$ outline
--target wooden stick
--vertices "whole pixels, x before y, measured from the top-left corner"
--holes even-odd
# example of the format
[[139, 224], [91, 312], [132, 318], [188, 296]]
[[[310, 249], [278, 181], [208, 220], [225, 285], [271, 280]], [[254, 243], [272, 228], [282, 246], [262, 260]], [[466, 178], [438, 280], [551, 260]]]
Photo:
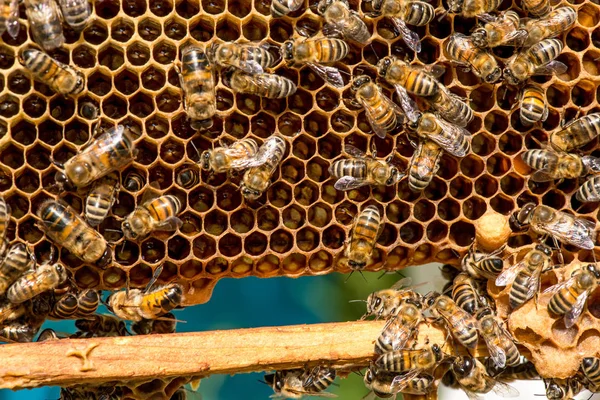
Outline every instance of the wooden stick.
[[[366, 366], [374, 359], [374, 342], [382, 330], [385, 321], [356, 321], [358, 322], [334, 323], [173, 334], [83, 339], [65, 339], [35, 343], [3, 345], [0, 357], [0, 388], [19, 389], [50, 385], [99, 384], [112, 381], [149, 380], [156, 378], [195, 377], [217, 374], [229, 374], [298, 368], [308, 365], [326, 364], [339, 368]], [[445, 344], [446, 338], [443, 330], [422, 324], [419, 340], [428, 339], [430, 343]], [[448, 345], [446, 352], [452, 351]]]

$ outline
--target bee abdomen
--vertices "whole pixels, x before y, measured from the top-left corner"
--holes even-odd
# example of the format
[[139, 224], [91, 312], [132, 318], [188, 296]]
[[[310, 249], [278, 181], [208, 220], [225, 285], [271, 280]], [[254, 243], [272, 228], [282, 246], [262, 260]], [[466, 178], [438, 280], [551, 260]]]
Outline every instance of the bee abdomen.
[[435, 15], [435, 10], [433, 6], [427, 3], [420, 1], [414, 1], [410, 3], [410, 4], [405, 15], [404, 21], [409, 24], [417, 26], [422, 26], [426, 25], [434, 19]]
[[276, 75], [270, 74], [266, 74], [266, 83], [267, 83], [265, 92], [263, 93], [263, 97], [270, 98], [284, 98], [289, 96], [295, 93], [297, 88], [293, 82], [287, 78]]
[[156, 221], [163, 221], [169, 218], [177, 215], [181, 209], [181, 202], [176, 196], [172, 195], [165, 195], [153, 201], [149, 204], [147, 208], [152, 218]]
[[547, 14], [550, 10], [550, 2], [547, 0], [524, 0], [523, 5], [527, 9], [529, 13], [533, 14], [535, 16], [541, 16]]
[[68, 1], [64, 0], [61, 0], [60, 3], [63, 13], [63, 17], [66, 23], [70, 26], [76, 31], [80, 31], [84, 28], [87, 21], [90, 15], [91, 11], [88, 1], [86, 0], [73, 1], [73, 0]]
[[537, 86], [529, 85], [524, 90], [520, 113], [520, 120], [525, 125], [530, 125], [539, 121], [542, 122], [545, 120], [544, 116], [547, 116], [547, 107], [543, 90]]
[[357, 160], [349, 160], [345, 159], [334, 162], [330, 168], [330, 173], [338, 178], [345, 176], [350, 176], [356, 178], [365, 178], [367, 174], [367, 166], [365, 162]]
[[600, 201], [600, 176], [595, 176], [583, 182], [585, 183], [580, 187], [576, 193], [576, 197], [579, 201], [584, 202], [593, 202]]
[[520, 273], [515, 279], [511, 288], [509, 292], [509, 305], [513, 310], [518, 308], [525, 303], [528, 299], [528, 288], [521, 283], [522, 279]]
[[[9, 222], [10, 215], [9, 214], [8, 207], [5, 200], [1, 195], [0, 198], [0, 237], [4, 237], [6, 232], [6, 228]], [[2, 253], [0, 256], [4, 255]]]
[[547, 158], [548, 153], [546, 150], [538, 149], [534, 149], [532, 150], [528, 150], [523, 153], [522, 156], [523, 161], [529, 166], [534, 169], [539, 170], [544, 168], [548, 162], [548, 156]]
[[68, 319], [72, 317], [77, 310], [78, 301], [76, 296], [71, 293], [67, 293], [58, 300], [50, 314], [50, 317], [56, 319]]
[[347, 43], [341, 39], [329, 38], [324, 38], [319, 40], [315, 43], [315, 47], [317, 52], [317, 57], [320, 62], [326, 63], [338, 61], [342, 59], [347, 55], [349, 51], [349, 47]]
[[560, 290], [553, 295], [548, 304], [548, 310], [553, 313], [558, 315], [562, 315], [566, 313], [571, 309], [573, 304], [575, 304], [577, 297], [571, 290]]
[[92, 192], [88, 197], [86, 201], [86, 218], [90, 226], [94, 227], [99, 225], [105, 219], [108, 214], [111, 205], [110, 200], [105, 196], [101, 194]]
[[528, 51], [528, 53], [534, 63], [538, 66], [543, 65], [555, 59], [561, 52], [563, 48], [563, 45], [561, 41], [557, 39], [546, 39], [532, 46]]
[[79, 293], [78, 298], [78, 304], [77, 315], [81, 317], [89, 316], [94, 314], [99, 306], [100, 298], [98, 291], [93, 289], [86, 289]]
[[600, 359], [596, 357], [590, 357], [583, 360], [582, 365], [582, 369], [586, 377], [596, 386], [600, 385]]

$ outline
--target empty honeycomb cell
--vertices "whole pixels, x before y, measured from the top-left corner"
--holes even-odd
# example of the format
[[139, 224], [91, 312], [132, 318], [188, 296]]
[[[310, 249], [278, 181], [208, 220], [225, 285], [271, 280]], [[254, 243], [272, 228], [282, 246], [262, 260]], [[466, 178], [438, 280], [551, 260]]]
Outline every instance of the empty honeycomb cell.
[[428, 24], [429, 33], [435, 37], [439, 39], [443, 39], [449, 36], [452, 32], [452, 22], [450, 18], [447, 14], [439, 16], [436, 15], [435, 19], [435, 23]]
[[380, 203], [385, 203], [389, 202], [395, 198], [397, 193], [395, 186], [375, 186], [371, 188], [373, 198]]
[[460, 160], [460, 169], [463, 174], [468, 177], [474, 178], [480, 175], [484, 168], [484, 164], [482, 160], [478, 157], [470, 155]]
[[334, 225], [325, 229], [323, 232], [322, 244], [326, 247], [330, 249], [339, 249], [343, 246], [346, 239], [346, 234], [342, 228]]
[[102, 281], [104, 285], [113, 290], [117, 290], [127, 284], [126, 272], [119, 268], [110, 267], [103, 272], [102, 277]]
[[393, 244], [397, 242], [398, 236], [398, 231], [394, 225], [388, 224], [384, 224], [382, 228], [380, 228], [381, 232], [377, 240], [377, 243], [385, 247], [391, 246]]
[[240, 36], [240, 31], [239, 20], [229, 17], [225, 17], [218, 20], [216, 27], [216, 37], [224, 41], [233, 41], [237, 40]]
[[87, 266], [83, 266], [83, 267], [77, 270], [74, 274], [74, 279], [77, 285], [80, 289], [95, 288], [100, 284], [100, 277], [97, 271]]
[[18, 238], [28, 243], [37, 243], [44, 236], [42, 232], [36, 227], [37, 219], [32, 218], [28, 218], [19, 222], [16, 233]]
[[185, 0], [181, 1], [176, 1], [175, 7], [176, 13], [185, 19], [190, 19], [199, 14], [200, 9], [200, 5], [198, 0]]
[[293, 29], [292, 25], [288, 22], [282, 19], [272, 19], [269, 21], [270, 27], [270, 38], [275, 41], [281, 43], [289, 39], [293, 36]]
[[590, 44], [590, 36], [588, 32], [582, 28], [574, 27], [567, 33], [565, 42], [568, 47], [577, 52], [585, 50]]
[[345, 110], [337, 110], [331, 117], [331, 125], [334, 130], [339, 133], [345, 133], [350, 131], [354, 127], [355, 123], [355, 116], [347, 111]]
[[580, 182], [576, 179], [567, 179], [557, 182], [556, 187], [556, 189], [557, 189], [564, 193], [571, 193], [578, 189], [580, 186]]
[[593, 50], [588, 50], [583, 56], [582, 62], [584, 70], [590, 74], [596, 76], [600, 74], [600, 67], [597, 61], [600, 56], [600, 52]]
[[600, 21], [600, 10], [597, 5], [589, 3], [584, 5], [578, 9], [578, 20], [581, 25], [588, 28], [592, 28], [596, 26]]
[[508, 119], [505, 114], [498, 111], [492, 111], [485, 116], [484, 123], [485, 129], [493, 134], [498, 134], [503, 133], [507, 129], [508, 125]]
[[512, 110], [515, 105], [520, 99], [520, 90], [512, 86], [504, 85], [497, 88], [496, 98], [496, 102], [499, 107], [504, 110]]
[[[261, 106], [261, 100], [259, 96], [254, 95], [235, 93], [236, 103], [238, 110], [247, 115], [254, 115], [260, 110]], [[285, 106], [279, 102], [273, 102], [272, 100], [269, 102], [273, 104], [271, 111], [273, 111], [278, 114], [283, 110]], [[279, 111], [275, 111], [279, 107]], [[277, 103], [277, 105], [274, 104]]]
[[523, 143], [521, 134], [516, 132], [508, 131], [499, 138], [498, 144], [499, 150], [508, 155], [513, 155], [517, 153], [522, 149]]
[[190, 35], [195, 39], [202, 42], [206, 42], [212, 38], [214, 34], [214, 23], [212, 19], [201, 17], [195, 20], [194, 20], [189, 23]]
[[[123, 0], [122, 4], [122, 8], [124, 12], [128, 15], [132, 17], [138, 17], [142, 15], [146, 12], [147, 6], [147, 2], [143, 0]], [[159, 1], [152, 1], [151, 4], [161, 3]]]
[[466, 178], [462, 176], [454, 178], [450, 183], [450, 194], [453, 198], [461, 200], [466, 198], [471, 194], [473, 185], [472, 180]]
[[279, 229], [271, 234], [269, 240], [269, 245], [271, 250], [277, 253], [283, 254], [291, 250], [293, 243], [293, 237], [291, 233], [283, 229]]
[[152, 53], [154, 60], [161, 64], [172, 64], [175, 59], [176, 59], [177, 53], [176, 47], [167, 41], [162, 41], [158, 43], [153, 47]]
[[442, 219], [446, 221], [451, 221], [455, 219], [459, 216], [460, 212], [460, 204], [456, 201], [452, 199], [445, 199], [438, 204], [438, 216]]
[[[191, 128], [190, 123], [185, 113], [181, 113], [176, 117], [171, 119], [171, 125], [173, 133], [178, 137], [182, 139], [188, 139], [192, 137], [197, 132]], [[149, 119], [146, 123], [146, 130], [150, 136], [150, 134], [148, 131], [148, 121], [157, 121], [152, 123], [154, 127], [155, 125], [156, 132], [152, 134], [163, 136], [169, 133], [168, 122], [164, 119], [157, 116]], [[191, 155], [189, 159], [193, 158]], [[195, 155], [195, 149], [194, 152]]]
[[13, 169], [17, 169], [23, 165], [24, 161], [23, 150], [13, 144], [8, 145], [0, 154], [0, 162], [4, 165]]
[[563, 208], [566, 202], [565, 196], [561, 191], [555, 190], [551, 190], [542, 197], [542, 204], [546, 205], [555, 209], [559, 210]]
[[64, 137], [67, 141], [72, 143], [76, 145], [81, 145], [87, 143], [89, 139], [89, 130], [88, 125], [76, 119], [74, 119], [66, 125], [64, 129], [65, 133]]
[[51, 146], [55, 145], [61, 141], [63, 136], [62, 128], [52, 121], [47, 120], [40, 124], [39, 131], [39, 139]]
[[95, 45], [99, 45], [105, 41], [108, 37], [108, 29], [105, 23], [99, 20], [94, 21], [84, 29], [83, 34], [84, 38], [86, 42]]
[[420, 241], [423, 236], [423, 229], [422, 225], [416, 222], [410, 222], [403, 225], [400, 229], [400, 237], [402, 241], [408, 244], [414, 244]]
[[[173, 173], [170, 169], [163, 165], [160, 164], [155, 166], [149, 170], [149, 182], [153, 182], [153, 183], [157, 184], [160, 189], [165, 189], [171, 186], [173, 182], [172, 175], [173, 177]], [[185, 207], [185, 205], [182, 206]]]
[[342, 145], [342, 141], [336, 134], [330, 133], [323, 137], [318, 140], [318, 151], [319, 155], [326, 159], [330, 159], [334, 158], [338, 155]]
[[472, 150], [475, 154], [482, 156], [487, 156], [495, 150], [496, 144], [494, 138], [482, 132], [480, 134], [474, 135], [471, 142]]
[[595, 86], [593, 82], [586, 80], [581, 80], [572, 88], [571, 93], [571, 97], [572, 101], [576, 106], [585, 107], [589, 105], [594, 101], [595, 95]]
[[129, 270], [129, 276], [131, 283], [133, 287], [143, 288], [150, 280], [153, 274], [153, 269], [149, 266], [145, 264], [138, 264]]
[[[289, 159], [284, 162], [281, 167], [281, 178], [291, 184], [295, 184], [304, 178], [305, 174], [305, 169], [303, 164], [299, 161], [295, 159]], [[291, 188], [289, 192], [291, 193]]]
[[471, 92], [469, 97], [471, 106], [474, 111], [481, 112], [489, 111], [493, 107], [495, 102], [494, 87], [488, 84], [481, 84]]
[[546, 98], [549, 104], [554, 107], [562, 107], [568, 103], [569, 99], [569, 88], [566, 86], [559, 83], [555, 83], [549, 87], [546, 91]]
[[173, 9], [173, 3], [169, 0], [158, 0], [160, 1], [155, 1], [149, 2], [150, 4], [150, 11], [154, 14], [160, 17], [163, 17], [169, 14]]
[[203, 271], [203, 267], [201, 262], [195, 259], [191, 259], [182, 264], [180, 268], [180, 275], [185, 278], [189, 279], [196, 280]]
[[513, 200], [501, 194], [500, 194], [490, 199], [490, 205], [493, 210], [501, 214], [507, 215], [513, 211], [515, 206]]
[[421, 41], [422, 49], [417, 55], [418, 59], [422, 62], [426, 64], [431, 64], [436, 62], [440, 57], [440, 46], [434, 39], [426, 38]]
[[[484, 200], [479, 197], [473, 196], [465, 201], [462, 205], [462, 212], [465, 217], [471, 220], [476, 220], [480, 218], [487, 210], [487, 206]], [[477, 188], [477, 182], [476, 185]]]
[[179, 161], [183, 159], [185, 155], [185, 150], [183, 144], [175, 140], [170, 139], [160, 145], [160, 155], [161, 159], [167, 163], [171, 164], [175, 164]]
[[182, 219], [183, 224], [179, 230], [182, 234], [190, 236], [194, 236], [200, 232], [202, 228], [202, 222], [201, 218], [194, 213], [190, 212], [186, 212], [180, 216], [181, 221]]
[[[27, 164], [37, 170], [44, 170], [50, 166], [49, 152], [37, 143], [35, 146], [34, 146], [26, 152], [26, 156]], [[2, 175], [2, 170], [0, 170], [0, 182]], [[4, 185], [0, 184], [0, 188]]]
[[298, 248], [302, 251], [307, 252], [311, 251], [315, 249], [319, 246], [320, 242], [320, 236], [317, 230], [307, 227], [306, 227], [299, 230], [296, 235], [296, 244]]
[[94, 8], [96, 15], [103, 19], [111, 19], [118, 15], [120, 8], [120, 2], [116, 0], [99, 0], [94, 2]]
[[[245, 38], [251, 41], [258, 41], [262, 40], [266, 38], [268, 34], [268, 27], [265, 22], [259, 18], [253, 17], [248, 21], [243, 23], [242, 28], [242, 33]], [[249, 2], [243, 2], [247, 4]]]
[[472, 70], [461, 67], [457, 67], [456, 72], [457, 78], [460, 83], [465, 86], [472, 86], [479, 85], [481, 81], [473, 72]]
[[575, 54], [563, 52], [555, 59], [563, 63], [568, 67], [565, 73], [558, 75], [559, 79], [566, 81], [571, 81], [579, 77], [581, 72], [581, 68], [579, 60]]
[[121, 118], [125, 116], [127, 112], [127, 100], [122, 97], [118, 95], [114, 94], [106, 98], [102, 101], [102, 110], [104, 114], [108, 117], [116, 120]]
[[434, 220], [427, 224], [426, 233], [427, 239], [432, 242], [438, 242], [446, 238], [448, 234], [448, 226], [444, 223], [438, 220]]
[[240, 237], [234, 234], [229, 233], [219, 239], [218, 246], [219, 252], [223, 255], [227, 257], [232, 257], [237, 255], [241, 253], [242, 249], [242, 241]]
[[535, 129], [525, 136], [525, 144], [527, 149], [531, 149], [540, 148], [542, 142], [543, 143], [547, 140], [548, 136], [546, 132], [538, 129]]
[[125, 60], [123, 50], [115, 46], [110, 45], [103, 48], [101, 48], [98, 54], [98, 62], [99, 64], [107, 67], [111, 70], [116, 70], [123, 65]]
[[12, 92], [16, 94], [26, 94], [31, 88], [31, 79], [21, 71], [18, 70], [13, 72], [9, 75], [7, 79], [7, 83], [8, 89]]
[[211, 235], [216, 236], [220, 235], [227, 229], [228, 225], [228, 219], [226, 214], [218, 210], [213, 210], [206, 215], [204, 219], [204, 230]]
[[473, 241], [475, 237], [475, 229], [473, 225], [469, 223], [463, 221], [459, 221], [451, 225], [450, 230], [449, 236], [451, 241], [453, 241], [456, 245], [464, 247], [469, 246]]
[[511, 160], [507, 157], [500, 154], [495, 154], [488, 159], [486, 164], [488, 172], [495, 176], [501, 176], [505, 174], [511, 167]]
[[310, 206], [308, 213], [308, 220], [311, 225], [321, 228], [329, 224], [332, 218], [332, 209], [324, 203], [320, 202]]
[[248, 254], [253, 256], [257, 256], [263, 254], [267, 247], [268, 241], [267, 237], [263, 234], [259, 232], [254, 232], [244, 239], [244, 251]]
[[315, 99], [316, 97], [316, 103], [318, 107], [325, 111], [333, 111], [339, 105], [340, 101], [339, 94], [330, 88], [326, 87], [316, 93]]
[[85, 45], [81, 45], [74, 49], [72, 54], [73, 62], [77, 67], [84, 68], [92, 68], [96, 66], [97, 62], [96, 63], [97, 56], [96, 51], [90, 47]]
[[524, 179], [515, 173], [510, 173], [502, 178], [500, 182], [500, 187], [503, 192], [508, 195], [514, 195], [518, 193], [523, 189], [524, 185]]
[[313, 111], [304, 118], [304, 130], [309, 134], [314, 137], [318, 137], [324, 134], [328, 131], [328, 120], [327, 116], [317, 111]]
[[179, 109], [181, 100], [179, 93], [172, 90], [167, 89], [160, 93], [156, 99], [157, 107], [160, 111], [167, 113], [171, 113]]
[[423, 199], [419, 201], [414, 205], [413, 213], [414, 217], [420, 221], [426, 222], [433, 218], [436, 212], [435, 205], [427, 200]]
[[[154, 110], [152, 98], [143, 93], [139, 93], [129, 99], [129, 111], [134, 115], [140, 118], [144, 118], [150, 115]], [[118, 118], [117, 116], [113, 118]]]
[[[410, 214], [410, 208], [408, 204], [402, 201], [397, 200], [387, 205], [385, 212], [387, 219], [392, 222], [397, 224], [402, 223], [409, 218]], [[348, 222], [343, 223], [347, 225], [353, 221]], [[356, 214], [356, 212], [353, 213]]]
[[254, 227], [255, 223], [254, 213], [247, 209], [242, 208], [236, 211], [231, 215], [230, 220], [230, 226], [238, 233], [246, 233], [250, 231]]
[[21, 144], [25, 146], [32, 144], [36, 138], [36, 130], [35, 126], [31, 123], [23, 120], [11, 127], [11, 135], [12, 139]]
[[[369, 64], [376, 65], [380, 59], [386, 56], [389, 52], [387, 44], [378, 40], [374, 40], [367, 46], [363, 47], [362, 51], [363, 55], [363, 60], [369, 63]], [[378, 30], [380, 26], [378, 23]]]
[[209, 189], [205, 187], [200, 186], [193, 191], [189, 195], [189, 203], [191, 207], [195, 210], [199, 212], [205, 212], [212, 208], [214, 201], [214, 196], [213, 192]]
[[12, 117], [18, 113], [20, 108], [19, 104], [19, 100], [14, 96], [8, 94], [0, 97], [0, 116], [7, 118]]
[[402, 179], [398, 184], [398, 196], [401, 200], [409, 202], [414, 202], [421, 195], [418, 193], [416, 193], [409, 189], [408, 184], [408, 180], [406, 179]]
[[112, 81], [111, 77], [104, 74], [100, 72], [94, 72], [88, 79], [88, 89], [93, 93], [99, 96], [103, 96], [107, 94], [111, 91]]
[[141, 256], [142, 260], [150, 263], [154, 263], [158, 262], [164, 258], [166, 253], [165, 248], [165, 244], [163, 241], [156, 238], [149, 238], [144, 241], [140, 246]]
[[17, 188], [27, 193], [32, 193], [36, 191], [39, 187], [40, 181], [38, 173], [34, 171], [27, 168], [19, 173], [18, 177], [15, 182]]
[[453, 28], [452, 32], [458, 33], [462, 33], [466, 35], [470, 35], [470, 34], [474, 29], [476, 27], [477, 23], [476, 19], [471, 18], [467, 18], [456, 15], [453, 20]]
[[[207, 235], [201, 235], [193, 240], [192, 251], [194, 256], [200, 260], [205, 260], [213, 256], [216, 252], [216, 241], [211, 237]], [[266, 244], [266, 237], [265, 242]]]
[[216, 196], [217, 203], [217, 207], [226, 211], [230, 211], [234, 210], [240, 206], [242, 202], [241, 194], [239, 188], [230, 184], [226, 184], [218, 189]]
[[251, 2], [246, 1], [234, 0], [227, 0], [227, 8], [229, 12], [237, 17], [242, 18], [249, 14], [252, 10], [252, 6]]
[[528, 180], [528, 187], [533, 194], [538, 195], [545, 193], [549, 188], [551, 183], [547, 182], [535, 182], [531, 180]]
[[122, 70], [118, 75], [114, 77], [114, 81], [115, 87], [118, 91], [126, 95], [130, 95], [137, 91], [139, 87], [139, 75], [128, 70]]
[[50, 115], [55, 119], [61, 121], [65, 121], [71, 118], [75, 112], [75, 104], [73, 100], [59, 97], [54, 97], [50, 102]]

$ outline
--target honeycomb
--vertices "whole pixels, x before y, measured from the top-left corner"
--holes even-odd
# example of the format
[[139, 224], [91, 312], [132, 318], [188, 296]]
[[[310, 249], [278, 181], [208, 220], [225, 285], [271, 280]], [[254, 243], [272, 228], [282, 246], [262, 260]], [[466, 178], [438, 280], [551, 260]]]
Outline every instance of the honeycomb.
[[[337, 91], [306, 67], [288, 68], [280, 61], [272, 70], [298, 84], [297, 93], [280, 102], [232, 92], [219, 81], [217, 89], [218, 114], [211, 129], [199, 133], [191, 128], [183, 110], [178, 79], [174, 65], [183, 46], [191, 42], [205, 45], [215, 40], [266, 42], [276, 46], [297, 35], [296, 27], [314, 33], [322, 28], [322, 19], [315, 13], [314, 0], [284, 19], [271, 18], [268, 0], [96, 0], [91, 21], [80, 34], [65, 26], [66, 45], [48, 53], [60, 61], [75, 66], [87, 77], [86, 90], [74, 99], [65, 99], [34, 80], [18, 61], [18, 54], [33, 44], [22, 6], [20, 12], [21, 29], [16, 40], [5, 33], [0, 44], [0, 188], [12, 210], [9, 238], [33, 243], [38, 260], [47, 257], [51, 245], [37, 227], [34, 213], [42, 201], [57, 194], [53, 177], [57, 170], [50, 158], [62, 163], [74, 155], [92, 134], [95, 122], [86, 118], [90, 102], [102, 110], [103, 125], [122, 123], [138, 134], [136, 160], [121, 173], [121, 179], [134, 170], [146, 182], [157, 182], [161, 191], [181, 199], [183, 227], [175, 233], [157, 232], [139, 244], [124, 240], [119, 230], [122, 219], [134, 209], [142, 194], [122, 189], [109, 216], [98, 229], [115, 246], [115, 263], [105, 269], [87, 265], [63, 250], [61, 256], [79, 287], [114, 290], [125, 286], [144, 287], [158, 266], [165, 267], [158, 281], [179, 281], [187, 288], [186, 305], [208, 301], [215, 283], [223, 277], [317, 275], [346, 270], [335, 263], [351, 228], [352, 216], [369, 203], [379, 206], [385, 223], [369, 270], [392, 269], [432, 262], [457, 263], [475, 237], [474, 223], [489, 209], [507, 215], [529, 200], [559, 209], [574, 209], [587, 218], [597, 219], [596, 204], [581, 205], [573, 195], [579, 184], [571, 179], [557, 185], [527, 181], [528, 168], [519, 160], [519, 152], [542, 144], [562, 120], [600, 110], [600, 6], [597, 1], [571, 0], [579, 16], [574, 26], [560, 37], [566, 45], [558, 59], [570, 67], [560, 76], [534, 78], [545, 90], [550, 108], [549, 117], [542, 125], [523, 127], [518, 119], [518, 88], [483, 83], [471, 73], [452, 66], [443, 51], [443, 43], [452, 32], [470, 33], [477, 20], [443, 14], [443, 3], [433, 0], [438, 16], [429, 26], [415, 28], [422, 39], [422, 51], [416, 56], [394, 32], [393, 24], [385, 18], [365, 18], [373, 42], [363, 47], [351, 42], [349, 55], [335, 66], [344, 72], [345, 87]], [[390, 187], [364, 187], [344, 193], [335, 190], [327, 167], [342, 156], [343, 143], [366, 151], [375, 142], [379, 158], [394, 153], [399, 163], [406, 167], [414, 149], [399, 128], [382, 140], [372, 133], [364, 112], [348, 109], [341, 98], [349, 96], [349, 74], [376, 76], [374, 64], [388, 54], [420, 64], [438, 63], [447, 69], [440, 79], [452, 92], [467, 98], [476, 115], [468, 128], [473, 135], [472, 154], [460, 160], [444, 154], [438, 174], [422, 194], [410, 192], [405, 179]], [[230, 141], [250, 136], [260, 142], [278, 132], [291, 145], [273, 178], [273, 186], [255, 203], [244, 203], [235, 179], [199, 172], [203, 183], [189, 190], [177, 185], [177, 173], [197, 163], [199, 152], [212, 147], [218, 137]], [[81, 212], [85, 193], [62, 192], [58, 196]], [[531, 236], [520, 234], [508, 239], [509, 248], [517, 249], [532, 242]], [[589, 259], [591, 254], [566, 247], [563, 252], [567, 261]], [[512, 49], [500, 46], [493, 53], [503, 62], [511, 55]], [[367, 13], [371, 4], [350, 0], [351, 8]], [[519, 3], [505, 0], [499, 10], [519, 9]], [[596, 140], [583, 149], [595, 155]], [[382, 83], [385, 92], [391, 96], [391, 88]]]

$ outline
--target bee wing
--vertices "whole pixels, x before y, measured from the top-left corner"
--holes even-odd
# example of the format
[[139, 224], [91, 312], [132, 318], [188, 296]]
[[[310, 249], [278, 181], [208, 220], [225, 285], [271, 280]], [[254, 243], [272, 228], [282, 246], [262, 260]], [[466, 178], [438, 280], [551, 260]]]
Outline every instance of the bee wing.
[[166, 231], [175, 231], [179, 229], [183, 224], [182, 220], [179, 218], [174, 216], [166, 219], [155, 224], [156, 229], [158, 229]]
[[559, 61], [554, 60], [548, 63], [537, 68], [532, 75], [551, 75], [555, 74], [559, 75], [565, 73], [568, 68], [565, 64]]
[[570, 329], [578, 320], [583, 310], [590, 292], [591, 291], [587, 290], [579, 296], [569, 311], [565, 314], [564, 318], [565, 326]]
[[308, 63], [308, 66], [324, 80], [329, 83], [333, 86], [337, 88], [343, 88], [344, 84], [340, 71], [336, 68], [330, 66], [326, 66], [319, 64], [312, 63]]
[[399, 98], [401, 107], [409, 121], [416, 122], [421, 114], [417, 105], [415, 101], [409, 96], [407, 91], [402, 85], [396, 84], [394, 86], [397, 94]]
[[600, 158], [592, 156], [583, 156], [582, 159], [583, 163], [590, 171], [595, 172], [600, 172]]
[[[444, 132], [449, 133], [451, 137], [447, 137], [446, 135], [434, 134], [429, 135], [430, 139], [437, 143], [449, 153], [457, 157], [463, 157], [467, 155], [470, 150], [470, 141], [471, 139], [470, 134], [466, 129], [445, 121], [440, 118], [436, 118], [437, 122], [441, 127]], [[463, 138], [469, 141], [469, 145], [467, 149], [462, 149], [458, 147], [462, 140]]]
[[410, 381], [416, 377], [420, 374], [420, 369], [412, 369], [401, 375], [395, 376], [392, 381], [391, 385], [390, 385], [393, 391], [398, 392], [402, 391]]
[[524, 260], [518, 263], [510, 266], [502, 271], [498, 276], [495, 281], [495, 285], [500, 287], [505, 286], [513, 282], [516, 276], [525, 266]]
[[18, 35], [19, 29], [18, 16], [19, 18], [19, 11], [18, 0], [10, 0], [10, 10], [5, 23], [6, 25], [6, 30], [12, 38], [16, 39]]
[[[376, 121], [374, 114], [375, 110], [366, 102], [361, 100], [361, 102], [365, 110], [365, 113], [370, 124], [374, 131], [380, 138], [385, 139], [387, 132], [384, 126], [383, 126]], [[389, 107], [399, 116], [403, 119], [404, 115], [401, 108], [391, 101], [388, 97], [381, 93], [382, 101]]]
[[263, 68], [260, 64], [253, 60], [248, 60], [240, 63], [240, 68], [241, 70], [250, 74], [257, 74], [262, 73], [264, 72]]
[[355, 189], [362, 186], [367, 185], [367, 182], [363, 180], [360, 180], [350, 176], [343, 176], [334, 183], [334, 188], [341, 191], [345, 191]]
[[483, 335], [490, 355], [493, 361], [498, 368], [504, 368], [506, 365], [506, 354], [503, 349], [496, 345], [492, 340], [488, 339], [487, 335]]
[[400, 33], [404, 42], [414, 51], [418, 53], [421, 51], [421, 44], [420, 39], [417, 33], [412, 31], [408, 28], [403, 20], [399, 18], [391, 18], [391, 20], [394, 25]]
[[508, 45], [508, 44], [519, 47], [526, 40], [528, 36], [528, 32], [526, 30], [522, 29], [518, 29], [518, 30], [508, 33], [505, 38], [505, 42], [502, 44]]
[[231, 169], [239, 170], [249, 168], [260, 166], [260, 165], [264, 164], [265, 160], [264, 158], [250, 157], [245, 157], [247, 158], [242, 158], [232, 161], [230, 165]]
[[541, 268], [539, 268], [532, 274], [530, 275], [526, 283], [527, 289], [528, 287], [527, 299], [529, 299], [534, 296], [534, 295], [537, 291], [539, 287], [539, 279], [541, 272]]
[[364, 153], [364, 152], [352, 145], [348, 144], [344, 145], [344, 150], [347, 154], [357, 158], [364, 158], [368, 156]]
[[484, 14], [477, 15], [477, 18], [485, 22], [492, 22], [496, 20], [496, 17], [488, 13], [482, 13]]
[[501, 397], [519, 397], [520, 394], [518, 390], [507, 384], [502, 382], [496, 381], [496, 382], [492, 390], [493, 390], [495, 394]]
[[399, 290], [407, 287], [411, 285], [412, 281], [412, 278], [408, 277], [405, 277], [399, 280], [393, 285], [391, 287], [392, 290]]
[[149, 187], [145, 190], [142, 196], [140, 204], [144, 204], [148, 203], [157, 198], [160, 196], [159, 192], [160, 188], [159, 184], [155, 181], [149, 183]]
[[584, 249], [591, 250], [594, 248], [594, 241], [592, 237], [594, 232], [595, 226], [593, 222], [580, 218], [576, 218], [572, 223], [562, 218], [557, 218], [557, 221], [545, 225], [545, 230], [551, 235], [555, 237], [561, 242], [565, 242]]

